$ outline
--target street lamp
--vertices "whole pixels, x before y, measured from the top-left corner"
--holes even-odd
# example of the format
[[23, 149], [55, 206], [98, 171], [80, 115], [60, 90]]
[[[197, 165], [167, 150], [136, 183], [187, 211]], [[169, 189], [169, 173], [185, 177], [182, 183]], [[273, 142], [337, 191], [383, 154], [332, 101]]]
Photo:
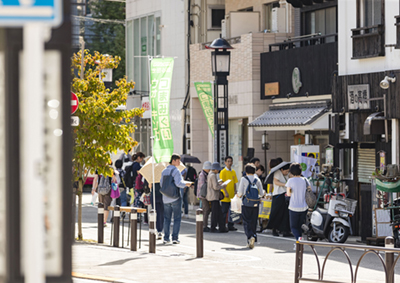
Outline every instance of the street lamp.
[[233, 49], [231, 45], [223, 38], [217, 38], [208, 46], [205, 47], [208, 49], [215, 49], [211, 53], [211, 57], [212, 73], [215, 78], [214, 85], [214, 161], [224, 165], [225, 156], [228, 156], [228, 112], [228, 85], [227, 76], [229, 76], [230, 70], [230, 52], [226, 49]]
[[270, 145], [268, 141], [268, 135], [265, 130], [262, 136], [262, 148], [264, 151], [264, 158], [265, 170], [266, 175], [268, 171], [267, 158], [267, 150], [271, 149], [270, 148]]

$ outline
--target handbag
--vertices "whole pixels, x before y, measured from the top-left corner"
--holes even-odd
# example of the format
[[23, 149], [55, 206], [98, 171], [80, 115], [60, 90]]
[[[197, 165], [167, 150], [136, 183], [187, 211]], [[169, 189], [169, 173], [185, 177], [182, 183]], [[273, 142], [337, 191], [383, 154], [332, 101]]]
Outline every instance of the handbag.
[[175, 169], [173, 169], [169, 175], [167, 175], [163, 176], [163, 185], [162, 185], [160, 190], [161, 194], [162, 194], [170, 198], [176, 199], [180, 198], [180, 189], [175, 185], [174, 178], [172, 175]]
[[205, 183], [201, 186], [200, 190], [199, 195], [200, 198], [204, 198], [205, 199], [207, 195], [207, 182], [203, 182]]
[[151, 204], [151, 199], [150, 194], [143, 193], [141, 197], [140, 196], [140, 201], [143, 202], [144, 205], [147, 206]]
[[114, 181], [111, 185], [111, 197], [112, 199], [116, 199], [120, 197], [120, 193], [119, 188], [117, 184], [118, 183], [114, 183]]
[[312, 190], [308, 188], [308, 184], [305, 178], [304, 180], [306, 184], [305, 200], [309, 208], [314, 208], [317, 202], [316, 197]]
[[219, 200], [223, 200], [225, 197], [225, 196], [221, 190], [219, 193]]

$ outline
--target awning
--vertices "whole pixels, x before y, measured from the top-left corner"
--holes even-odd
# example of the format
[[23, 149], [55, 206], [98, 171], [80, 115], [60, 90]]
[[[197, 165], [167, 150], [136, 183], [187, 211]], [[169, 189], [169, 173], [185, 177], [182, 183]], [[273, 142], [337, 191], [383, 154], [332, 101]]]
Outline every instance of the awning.
[[319, 103], [305, 103], [291, 104], [271, 105], [269, 110], [265, 112], [260, 116], [247, 125], [250, 127], [255, 127], [255, 131], [277, 131], [300, 130], [329, 130], [329, 114], [331, 113], [326, 102], [321, 102]]

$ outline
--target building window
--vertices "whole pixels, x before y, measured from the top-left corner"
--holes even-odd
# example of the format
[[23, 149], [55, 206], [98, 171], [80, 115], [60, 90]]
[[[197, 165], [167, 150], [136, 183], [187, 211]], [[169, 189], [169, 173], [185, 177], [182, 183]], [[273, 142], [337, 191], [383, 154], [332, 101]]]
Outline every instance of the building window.
[[353, 55], [352, 59], [356, 59], [369, 58], [379, 56], [385, 56], [385, 51], [384, 47], [385, 43], [384, 32], [385, 34], [384, 15], [384, 0], [357, 0], [357, 28], [352, 29], [353, 49]]
[[322, 9], [308, 12], [304, 13], [305, 22], [305, 26], [304, 30], [303, 35], [307, 35], [319, 33], [322, 35], [337, 34], [337, 7], [329, 7], [331, 8]]
[[148, 60], [148, 56], [156, 56], [161, 55], [161, 40], [160, 23], [161, 23], [159, 15], [155, 14], [127, 21], [126, 48], [127, 46], [127, 72], [128, 80], [132, 80], [136, 82], [135, 89], [138, 94], [148, 94], [149, 90]]
[[280, 6], [279, 2], [275, 2], [266, 4], [263, 5], [264, 21], [264, 30], [268, 31], [266, 32], [271, 32], [273, 28], [273, 9], [276, 8], [280, 8]]
[[223, 5], [210, 5], [212, 6], [208, 6], [208, 29], [218, 29], [220, 30], [222, 26], [221, 21], [224, 20], [225, 16], [225, 9]]

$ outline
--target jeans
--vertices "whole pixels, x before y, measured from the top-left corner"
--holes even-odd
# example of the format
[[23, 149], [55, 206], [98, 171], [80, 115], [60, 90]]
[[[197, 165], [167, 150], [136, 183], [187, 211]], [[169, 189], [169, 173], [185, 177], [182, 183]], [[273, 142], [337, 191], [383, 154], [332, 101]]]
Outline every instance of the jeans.
[[232, 221], [230, 214], [230, 207], [231, 203], [229, 202], [221, 202], [221, 204], [222, 213], [223, 219], [225, 224], [228, 220], [228, 228], [232, 228], [234, 227], [234, 223]]
[[189, 188], [187, 187], [179, 189], [181, 190], [181, 195], [183, 200], [184, 212], [187, 216], [188, 212], [188, 194]]
[[257, 238], [256, 232], [258, 216], [259, 211], [259, 207], [252, 207], [242, 206], [242, 213], [243, 225], [245, 233], [247, 237], [247, 239], [249, 239], [253, 236], [256, 240]]
[[[164, 205], [162, 199], [163, 198], [157, 198], [156, 196], [156, 203], [155, 207], [156, 213], [156, 228], [158, 233], [161, 233], [163, 229], [164, 221]], [[154, 209], [153, 198], [153, 194], [151, 194], [151, 204]]]
[[302, 227], [301, 229], [302, 224], [304, 224], [306, 219], [307, 211], [300, 212], [289, 210], [290, 222], [290, 227], [292, 232], [296, 239], [297, 241], [302, 235]]
[[120, 198], [121, 206], [127, 206], [127, 196], [125, 188], [120, 194]]
[[164, 241], [169, 241], [170, 239], [170, 223], [171, 225], [172, 214], [174, 215], [174, 219], [172, 236], [172, 240], [178, 240], [179, 230], [180, 232], [181, 216], [181, 211], [182, 201], [180, 197], [179, 199], [171, 203], [164, 203]]

